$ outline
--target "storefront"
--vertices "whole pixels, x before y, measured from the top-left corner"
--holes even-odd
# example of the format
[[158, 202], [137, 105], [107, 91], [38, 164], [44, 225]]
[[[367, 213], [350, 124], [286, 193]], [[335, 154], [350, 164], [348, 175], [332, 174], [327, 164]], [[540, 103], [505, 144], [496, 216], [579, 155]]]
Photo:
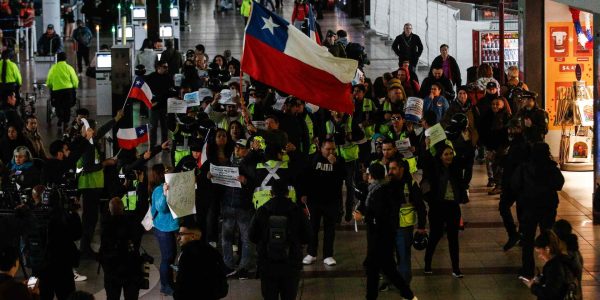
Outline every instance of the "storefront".
[[544, 107], [549, 116], [549, 132], [546, 139], [555, 157], [559, 158], [561, 169], [571, 171], [594, 171], [594, 184], [593, 211], [594, 223], [600, 223], [600, 146], [598, 137], [600, 137], [600, 67], [600, 0], [544, 0], [543, 11], [543, 22], [544, 36], [540, 37], [543, 42], [543, 61], [544, 69], [542, 91]]

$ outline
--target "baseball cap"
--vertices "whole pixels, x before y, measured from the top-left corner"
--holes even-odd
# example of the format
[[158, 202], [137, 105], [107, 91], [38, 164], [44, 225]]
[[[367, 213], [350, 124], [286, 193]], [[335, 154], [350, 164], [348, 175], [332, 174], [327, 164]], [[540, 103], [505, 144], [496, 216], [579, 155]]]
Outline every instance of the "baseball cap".
[[497, 88], [497, 84], [495, 82], [491, 81], [486, 84], [486, 89]]
[[245, 139], [238, 139], [240, 140], [236, 141], [236, 145], [239, 146], [247, 148], [248, 144], [248, 141]]
[[337, 34], [332, 30], [328, 30], [326, 36], [329, 37], [334, 36]]
[[47, 29], [54, 29], [54, 25], [52, 24], [48, 24], [47, 27]]

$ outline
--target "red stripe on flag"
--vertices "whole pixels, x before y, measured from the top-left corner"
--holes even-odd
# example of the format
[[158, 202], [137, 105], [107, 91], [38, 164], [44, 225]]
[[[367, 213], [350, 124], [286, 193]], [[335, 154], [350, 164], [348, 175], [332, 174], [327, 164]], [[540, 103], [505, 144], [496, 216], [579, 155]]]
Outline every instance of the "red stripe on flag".
[[152, 108], [152, 104], [145, 94], [140, 88], [134, 87], [133, 87], [129, 95], [129, 98], [135, 99], [143, 102], [148, 108]]
[[353, 113], [353, 108], [350, 83], [342, 83], [333, 75], [323, 70], [311, 66], [295, 58], [289, 56], [275, 49], [250, 35], [246, 33], [244, 51], [242, 59], [242, 67], [244, 72], [248, 73], [251, 77], [286, 93], [324, 108], [340, 112]]
[[142, 136], [138, 138], [134, 139], [122, 139], [118, 138], [118, 143], [119, 147], [125, 149], [129, 150], [133, 149], [139, 145], [143, 143], [148, 142], [149, 138], [148, 132]]

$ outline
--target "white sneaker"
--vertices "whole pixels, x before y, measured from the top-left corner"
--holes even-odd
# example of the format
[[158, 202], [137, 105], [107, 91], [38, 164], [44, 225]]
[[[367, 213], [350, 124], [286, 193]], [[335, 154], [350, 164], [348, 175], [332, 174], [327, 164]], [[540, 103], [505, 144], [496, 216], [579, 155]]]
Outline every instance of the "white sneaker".
[[80, 282], [85, 281], [87, 280], [87, 276], [82, 275], [80, 274], [75, 270], [73, 270], [74, 277], [74, 281], [76, 282]]
[[411, 299], [404, 299], [407, 300], [417, 300], [419, 299], [415, 296]]
[[233, 252], [238, 252], [238, 246], [234, 244], [233, 246], [232, 244], [232, 248]]
[[329, 266], [333, 266], [337, 264], [337, 263], [333, 257], [328, 257], [323, 260], [324, 264], [328, 265]]
[[215, 242], [209, 242], [209, 245], [213, 247], [213, 248], [217, 248], [217, 243]]
[[310, 255], [306, 255], [303, 260], [304, 261], [302, 261], [304, 265], [309, 265], [315, 262], [316, 262], [316, 257], [314, 257]]

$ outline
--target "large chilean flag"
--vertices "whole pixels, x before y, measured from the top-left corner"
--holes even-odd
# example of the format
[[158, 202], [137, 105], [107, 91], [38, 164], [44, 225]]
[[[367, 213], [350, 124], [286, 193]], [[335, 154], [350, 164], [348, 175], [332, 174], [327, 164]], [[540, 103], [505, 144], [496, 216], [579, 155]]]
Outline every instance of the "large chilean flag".
[[252, 12], [246, 28], [242, 61], [242, 70], [255, 79], [284, 92], [321, 107], [340, 112], [353, 113], [353, 104], [351, 94], [351, 82], [356, 74], [357, 64], [356, 60], [337, 58], [331, 55], [325, 47], [321, 47], [302, 32], [263, 6], [253, 1]]

